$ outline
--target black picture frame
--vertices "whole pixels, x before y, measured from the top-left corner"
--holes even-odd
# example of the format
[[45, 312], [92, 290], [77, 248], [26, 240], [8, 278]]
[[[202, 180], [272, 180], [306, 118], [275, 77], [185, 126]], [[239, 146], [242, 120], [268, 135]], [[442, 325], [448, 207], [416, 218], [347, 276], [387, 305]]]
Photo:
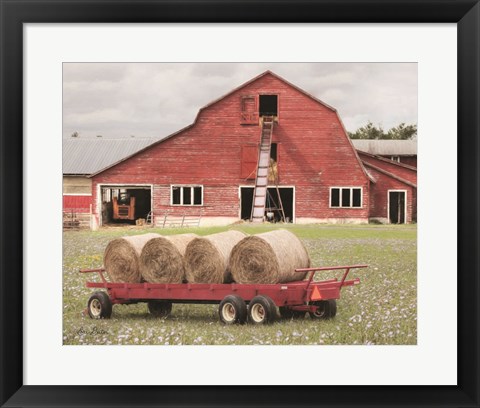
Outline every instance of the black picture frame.
[[[267, 1], [209, 0], [78, 1], [27, 0], [0, 0], [1, 32], [0, 55], [1, 59], [0, 164], [0, 257], [1, 341], [0, 404], [6, 407], [36, 407], [59, 406], [65, 407], [142, 406], [210, 407], [219, 406], [254, 407], [325, 406], [346, 407], [379, 405], [384, 406], [479, 407], [479, 326], [478, 322], [479, 272], [479, 134], [480, 12], [479, 0], [336, 0]], [[189, 22], [264, 22], [268, 23], [285, 22], [307, 23], [311, 22], [456, 23], [458, 30], [458, 318], [458, 386], [236, 386], [210, 387], [188, 386], [121, 386], [23, 386], [23, 227], [23, 110], [23, 23], [45, 23]], [[438, 305], [438, 314], [449, 304], [446, 296], [445, 303]]]

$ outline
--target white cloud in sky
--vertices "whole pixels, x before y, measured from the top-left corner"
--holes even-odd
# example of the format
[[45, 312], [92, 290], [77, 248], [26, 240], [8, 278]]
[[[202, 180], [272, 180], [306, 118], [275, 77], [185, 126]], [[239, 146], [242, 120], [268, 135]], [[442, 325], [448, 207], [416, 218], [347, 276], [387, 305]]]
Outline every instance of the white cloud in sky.
[[267, 70], [272, 71], [338, 110], [347, 130], [353, 131], [371, 121], [387, 129], [402, 123], [417, 123], [417, 64], [413, 63], [65, 63], [63, 67], [63, 137], [69, 137], [75, 130], [82, 137], [92, 137], [99, 135], [106, 137], [145, 137], [162, 138], [192, 123], [200, 108]]

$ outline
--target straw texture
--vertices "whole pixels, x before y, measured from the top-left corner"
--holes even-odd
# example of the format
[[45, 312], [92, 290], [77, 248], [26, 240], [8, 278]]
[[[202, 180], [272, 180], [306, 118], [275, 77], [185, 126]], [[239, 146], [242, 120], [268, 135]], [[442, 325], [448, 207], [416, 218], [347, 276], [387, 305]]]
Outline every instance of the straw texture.
[[198, 236], [195, 234], [179, 234], [181, 235], [163, 236], [149, 240], [143, 248], [140, 257], [140, 272], [144, 280], [151, 283], [181, 283], [185, 278], [185, 267], [184, 256], [187, 245]]
[[219, 233], [193, 239], [188, 245], [185, 252], [186, 272], [186, 278], [189, 283], [226, 283], [232, 281], [231, 276], [227, 268], [229, 260], [230, 253], [233, 247], [244, 238], [247, 237], [245, 233], [234, 230]]
[[273, 284], [301, 280], [305, 277], [305, 273], [297, 273], [293, 270], [297, 268], [306, 268], [310, 266], [310, 258], [302, 242], [292, 233], [284, 229], [280, 229], [244, 238], [232, 249], [228, 267], [235, 282], [247, 284]]
[[129, 283], [137, 283], [141, 282], [141, 277], [139, 265], [139, 258], [143, 247], [150, 239], [160, 237], [160, 234], [151, 233], [147, 234], [123, 237], [110, 241], [105, 250], [104, 255], [104, 264], [107, 274], [112, 282]]

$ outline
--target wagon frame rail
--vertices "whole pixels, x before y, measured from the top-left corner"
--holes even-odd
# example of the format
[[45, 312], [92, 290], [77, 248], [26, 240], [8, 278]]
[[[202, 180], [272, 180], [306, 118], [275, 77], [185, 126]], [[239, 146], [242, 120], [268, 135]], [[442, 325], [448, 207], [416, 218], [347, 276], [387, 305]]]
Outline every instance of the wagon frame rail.
[[[87, 310], [91, 317], [97, 317], [94, 311], [98, 311], [98, 317], [110, 317], [113, 305], [146, 302], [151, 313], [155, 314], [166, 315], [170, 313], [173, 303], [203, 304], [220, 304], [219, 312], [222, 322], [229, 323], [227, 316], [232, 316], [233, 322], [241, 322], [237, 315], [244, 316], [246, 321], [247, 305], [250, 319], [259, 324], [272, 320], [278, 306], [281, 315], [292, 316], [308, 313], [315, 318], [323, 318], [324, 312], [320, 313], [319, 310], [327, 309], [326, 317], [333, 317], [336, 313], [336, 300], [340, 298], [340, 292], [343, 287], [356, 285], [360, 283], [360, 278], [346, 279], [352, 269], [366, 268], [367, 264], [342, 266], [295, 269], [299, 273], [307, 273], [307, 279], [291, 282], [271, 284], [251, 284], [229, 283], [214, 284], [206, 283], [127, 283], [109, 282], [104, 275], [105, 268], [83, 269], [79, 273], [99, 273], [101, 282], [86, 281], [86, 287], [90, 288], [105, 289], [107, 292], [95, 292], [89, 300]], [[313, 280], [318, 272], [330, 271], [344, 270], [340, 279], [337, 277], [324, 280]], [[225, 303], [229, 304], [230, 309], [225, 309]], [[107, 310], [106, 314], [102, 316], [102, 310]], [[263, 313], [258, 312], [259, 307]]]

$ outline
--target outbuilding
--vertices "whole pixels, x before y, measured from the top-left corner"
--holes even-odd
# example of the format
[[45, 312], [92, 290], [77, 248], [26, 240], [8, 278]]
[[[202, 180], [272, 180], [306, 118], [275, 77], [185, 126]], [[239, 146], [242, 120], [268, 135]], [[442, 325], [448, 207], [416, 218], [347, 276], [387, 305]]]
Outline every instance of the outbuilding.
[[417, 168], [417, 139], [407, 140], [380, 140], [356, 139], [351, 141], [357, 150], [363, 152], [378, 156]]
[[[100, 136], [93, 138], [83, 138], [76, 134], [72, 137], [63, 139], [63, 217], [65, 226], [90, 226], [93, 206], [92, 195], [92, 180], [90, 175], [116, 163], [145, 147], [153, 143], [156, 140], [151, 138], [131, 137], [127, 139], [115, 138], [105, 138]], [[114, 185], [107, 194], [113, 195], [124, 192], [126, 186]], [[147, 213], [152, 209], [148, 206]]]
[[373, 179], [370, 189], [371, 197], [369, 216], [370, 221], [377, 221], [382, 223], [399, 224], [417, 222], [417, 169], [411, 166], [363, 152], [358, 153], [366, 169]]

